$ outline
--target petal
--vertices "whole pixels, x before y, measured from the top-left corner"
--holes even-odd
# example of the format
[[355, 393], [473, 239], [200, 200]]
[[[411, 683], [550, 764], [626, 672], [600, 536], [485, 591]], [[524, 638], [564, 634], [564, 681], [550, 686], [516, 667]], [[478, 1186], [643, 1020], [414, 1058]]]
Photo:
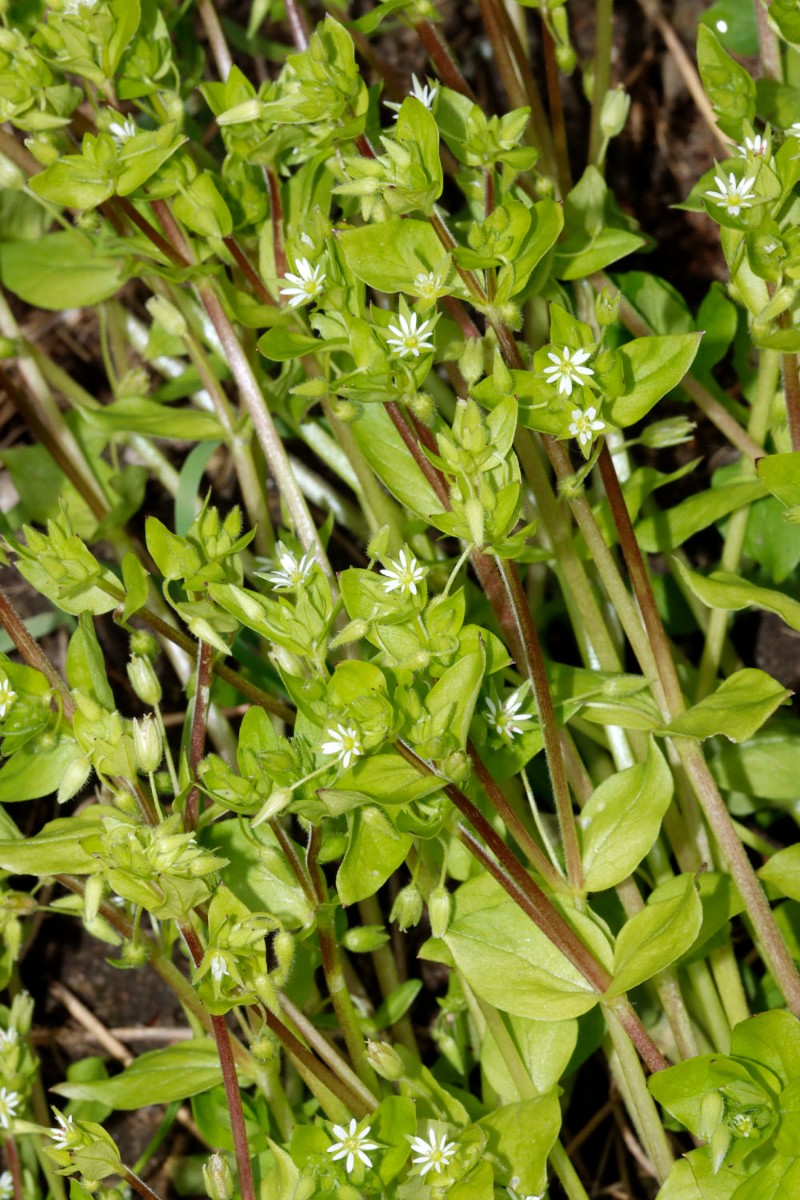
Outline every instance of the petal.
[[355, 1164], [355, 1159], [354, 1155], [351, 1150], [348, 1154], [345, 1166], [346, 1166], [346, 1172], [351, 1173]]

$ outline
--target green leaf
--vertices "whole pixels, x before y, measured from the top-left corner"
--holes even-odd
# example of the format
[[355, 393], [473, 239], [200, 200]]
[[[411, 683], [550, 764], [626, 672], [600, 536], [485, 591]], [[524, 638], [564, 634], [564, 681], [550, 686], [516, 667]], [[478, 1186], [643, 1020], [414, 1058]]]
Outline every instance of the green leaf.
[[791, 697], [792, 693], [763, 671], [748, 667], [735, 673], [727, 679], [710, 695], [672, 721], [666, 730], [672, 735], [687, 736], [701, 740], [721, 734], [733, 742], [742, 742], [751, 738], [777, 709]]
[[501, 1165], [505, 1176], [519, 1179], [514, 1188], [523, 1194], [543, 1194], [547, 1186], [547, 1158], [558, 1136], [561, 1124], [561, 1113], [556, 1090], [536, 1098], [504, 1105], [478, 1121], [478, 1127], [486, 1133], [488, 1151]]
[[83, 849], [82, 843], [90, 836], [98, 834], [99, 826], [97, 818], [82, 815], [50, 821], [36, 836], [0, 842], [0, 868], [14, 874], [42, 877], [47, 875], [68, 874], [86, 875], [94, 873], [100, 868], [96, 858]]
[[766, 731], [761, 731], [743, 745], [724, 745], [715, 750], [708, 762], [719, 787], [767, 800], [791, 804], [796, 803], [800, 773], [800, 741], [796, 722], [774, 721]]
[[564, 222], [565, 236], [556, 246], [554, 269], [557, 278], [565, 280], [579, 279], [603, 268], [642, 247], [646, 239], [630, 229], [596, 167], [590, 165], [564, 200]]
[[127, 622], [130, 617], [146, 605], [149, 594], [149, 575], [136, 555], [131, 552], [126, 552], [122, 559], [121, 566], [126, 596], [123, 609], [123, 621]]
[[788, 1011], [774, 1010], [759, 1014], [736, 1025], [732, 1031], [731, 1054], [738, 1058], [750, 1059], [772, 1071], [785, 1086], [800, 1077], [800, 1020]]
[[800, 526], [785, 519], [787, 514], [784, 505], [771, 495], [752, 505], [748, 515], [743, 554], [763, 566], [772, 582], [780, 584], [791, 574], [800, 562]]
[[101, 255], [89, 239], [75, 233], [58, 232], [45, 235], [36, 242], [27, 241], [0, 243], [0, 282], [21, 299], [34, 306], [48, 310], [55, 310], [91, 306], [114, 295], [128, 277], [121, 261]]
[[423, 986], [422, 979], [410, 979], [402, 983], [388, 995], [375, 1013], [374, 1021], [377, 1029], [381, 1030], [400, 1020], [410, 1008]]
[[225, 432], [218, 420], [212, 413], [202, 412], [189, 408], [176, 408], [160, 404], [153, 400], [137, 397], [128, 397], [96, 410], [84, 410], [83, 416], [89, 426], [106, 434], [125, 433], [137, 433], [159, 438], [193, 441], [222, 440]]
[[82, 691], [108, 711], [114, 711], [116, 707], [114, 696], [107, 677], [104, 654], [99, 644], [91, 615], [87, 613], [80, 614], [78, 627], [71, 637], [67, 651], [66, 668], [67, 680], [71, 688]]
[[221, 1083], [222, 1076], [215, 1043], [209, 1039], [193, 1039], [168, 1048], [145, 1052], [120, 1074], [110, 1079], [84, 1083], [64, 1083], [54, 1086], [52, 1090], [71, 1099], [94, 1100], [109, 1104], [115, 1109], [129, 1111], [155, 1104], [166, 1104], [191, 1097]]
[[660, 900], [657, 892], [653, 893], [644, 908], [627, 921], [617, 936], [614, 954], [613, 980], [607, 991], [609, 997], [618, 996], [649, 979], [680, 957], [692, 944], [700, 931], [702, 920], [702, 908], [693, 875], [687, 873], [683, 877], [683, 886], [677, 895]]
[[[576, 1019], [553, 1022], [541, 1021], [510, 1015], [507, 1019], [515, 1045], [538, 1092], [547, 1092], [557, 1084], [571, 1059], [577, 1044], [579, 1027]], [[521, 1099], [514, 1080], [488, 1026], [481, 1047], [481, 1066], [494, 1090], [504, 1099]]]
[[24, 744], [0, 769], [0, 803], [10, 803], [40, 798], [56, 792], [68, 767], [83, 755], [76, 741], [70, 737], [57, 738], [51, 733], [46, 733]]
[[371, 404], [363, 406], [355, 421], [350, 426], [358, 446], [382, 483], [404, 505], [427, 520], [442, 511], [442, 504], [408, 450], [386, 411], [382, 405]]
[[381, 810], [375, 807], [364, 807], [355, 811], [352, 818], [352, 827], [346, 853], [337, 874], [336, 884], [340, 902], [346, 906], [368, 898], [376, 894], [378, 890], [405, 860], [413, 840], [409, 835], [399, 833]]
[[709, 1137], [704, 1099], [709, 1094], [724, 1088], [731, 1109], [736, 1110], [737, 1098], [741, 1102], [746, 1097], [753, 1103], [770, 1103], [769, 1083], [777, 1084], [777, 1080], [756, 1063], [750, 1064], [722, 1054], [708, 1054], [694, 1057], [675, 1066], [658, 1072], [650, 1077], [648, 1086], [655, 1098], [673, 1116], [697, 1136]]
[[263, 824], [258, 831], [259, 840], [256, 844], [246, 832], [243, 823], [235, 818], [216, 822], [203, 831], [202, 842], [205, 847], [216, 850], [229, 861], [220, 872], [220, 878], [235, 896], [253, 911], [267, 911], [275, 915], [289, 929], [300, 928], [309, 922], [311, 915], [308, 902], [268, 826]]
[[674, 788], [671, 772], [663, 755], [651, 738], [646, 761], [619, 772], [602, 782], [585, 806], [580, 817], [583, 846], [582, 857], [585, 888], [589, 891], [600, 891], [620, 883], [630, 875], [652, 847], [658, 835], [662, 819], [670, 804]]
[[478, 651], [465, 655], [445, 671], [430, 690], [425, 701], [426, 710], [431, 714], [432, 724], [436, 732], [447, 730], [462, 749], [466, 747], [472, 717], [484, 675], [485, 657], [482, 647]]
[[222, 443], [217, 440], [193, 447], [180, 469], [178, 487], [175, 497], [175, 532], [182, 536], [186, 534], [199, 509], [199, 501], [198, 494], [203, 474], [212, 456]]
[[758, 479], [728, 483], [692, 496], [670, 509], [644, 519], [636, 527], [637, 540], [643, 550], [651, 553], [660, 552], [665, 553], [684, 544], [690, 537], [734, 511], [764, 497], [764, 488]]
[[718, 123], [723, 132], [736, 139], [741, 135], [743, 121], [752, 123], [755, 117], [755, 84], [750, 74], [725, 51], [715, 33], [706, 25], [701, 25], [698, 30], [697, 53], [698, 66], [705, 89], [718, 117]]
[[[598, 994], [558, 948], [531, 921], [491, 877], [484, 875], [461, 886], [454, 894], [454, 912], [444, 940], [456, 965], [479, 996], [504, 1012], [543, 1021], [572, 1018], [590, 1010], [599, 1000]], [[423, 958], [436, 953], [435, 944], [428, 943], [420, 953]]]
[[800, 845], [793, 845], [779, 851], [771, 857], [758, 873], [761, 879], [775, 887], [786, 896], [794, 900], [800, 900]]
[[[419, 273], [440, 272], [443, 283], [450, 294], [467, 294], [451, 265], [447, 254], [429, 222], [412, 218], [393, 218], [386, 221], [339, 232], [336, 237], [336, 243], [341, 249], [348, 267], [356, 277], [368, 286], [387, 293], [402, 292], [414, 295], [419, 293], [414, 281]], [[447, 265], [447, 271], [442, 270], [443, 265]]]
[[768, 455], [759, 459], [755, 465], [759, 477], [768, 491], [785, 505], [790, 506], [800, 505], [800, 451], [796, 452]]
[[800, 631], [800, 602], [778, 591], [757, 586], [730, 572], [717, 571], [708, 576], [704, 576], [688, 568], [678, 560], [674, 560], [675, 568], [694, 595], [709, 607], [729, 611], [736, 611], [749, 607], [757, 607], [777, 614], [793, 629]]
[[660, 399], [679, 384], [694, 360], [700, 341], [701, 333], [637, 338], [620, 346], [616, 352], [623, 366], [624, 392], [608, 400], [605, 411], [611, 423], [623, 428], [635, 423], [647, 414]]

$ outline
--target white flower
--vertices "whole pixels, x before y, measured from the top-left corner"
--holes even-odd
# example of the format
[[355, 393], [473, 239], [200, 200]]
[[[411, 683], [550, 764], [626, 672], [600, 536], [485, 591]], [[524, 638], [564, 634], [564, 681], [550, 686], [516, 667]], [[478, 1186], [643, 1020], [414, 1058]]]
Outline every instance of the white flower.
[[520, 694], [521, 689], [517, 689], [502, 703], [497, 702], [490, 698], [486, 699], [486, 719], [489, 725], [500, 735], [513, 739], [517, 734], [524, 733], [523, 723], [533, 719], [532, 714], [519, 711], [522, 704], [523, 698]]
[[400, 324], [388, 326], [388, 331], [394, 337], [387, 337], [387, 343], [397, 354], [401, 358], [408, 356], [419, 357], [421, 352], [434, 349], [428, 339], [432, 337], [433, 326], [431, 321], [425, 320], [417, 327], [417, 313], [412, 313], [409, 319], [401, 314], [397, 317]]
[[581, 385], [585, 382], [585, 378], [594, 375], [593, 369], [583, 365], [590, 356], [590, 352], [584, 348], [571, 351], [566, 345], [561, 352], [548, 352], [548, 358], [553, 365], [545, 368], [544, 373], [547, 382], [554, 385], [558, 382], [558, 392], [569, 396], [572, 392], [573, 385]]
[[123, 146], [126, 142], [136, 136], [139, 131], [135, 121], [130, 117], [125, 117], [123, 121], [114, 121], [108, 127], [108, 131], [116, 144], [118, 148]]
[[428, 85], [420, 82], [416, 75], [412, 73], [412, 88], [410, 94], [419, 100], [427, 109], [431, 109], [439, 90], [437, 85]]
[[356, 1119], [352, 1118], [348, 1129], [341, 1125], [333, 1125], [333, 1132], [339, 1140], [327, 1148], [327, 1152], [333, 1155], [333, 1162], [346, 1157], [345, 1168], [347, 1173], [352, 1172], [357, 1157], [365, 1165], [371, 1169], [372, 1163], [365, 1151], [378, 1149], [379, 1145], [366, 1140], [370, 1133], [370, 1125], [358, 1131]]
[[16, 1045], [18, 1041], [18, 1031], [14, 1028], [10, 1028], [7, 1030], [0, 1030], [0, 1051]]
[[0, 679], [0, 720], [4, 720], [9, 709], [16, 699], [16, 694], [13, 690], [7, 678]]
[[386, 592], [399, 591], [403, 598], [417, 594], [417, 585], [425, 578], [426, 572], [425, 568], [420, 566], [413, 554], [407, 553], [405, 549], [401, 549], [397, 560], [389, 560], [388, 566], [379, 572], [389, 581], [383, 585]]
[[49, 1129], [49, 1135], [55, 1143], [58, 1149], [66, 1149], [71, 1145], [75, 1135], [78, 1131], [74, 1128], [72, 1115], [65, 1118], [61, 1113], [55, 1112], [57, 1127]]
[[750, 154], [762, 157], [766, 156], [769, 148], [768, 141], [761, 135], [759, 134], [752, 138], [746, 137], [743, 145], [737, 147], [739, 155], [746, 158]]
[[220, 983], [223, 978], [228, 974], [228, 968], [224, 957], [221, 954], [217, 953], [212, 956], [210, 964], [210, 972], [215, 982]]
[[285, 279], [296, 286], [281, 289], [280, 294], [289, 298], [290, 307], [297, 307], [317, 299], [322, 293], [326, 279], [326, 275], [318, 264], [312, 267], [308, 260], [300, 257], [295, 264], [298, 273], [286, 273]]
[[431, 303], [437, 299], [443, 287], [444, 281], [439, 272], [418, 272], [413, 282], [412, 289], [422, 302]]
[[433, 1169], [440, 1175], [443, 1166], [447, 1166], [457, 1149], [456, 1143], [446, 1141], [446, 1137], [443, 1133], [438, 1144], [434, 1130], [429, 1131], [429, 1143], [419, 1137], [411, 1138], [411, 1148], [418, 1156], [412, 1159], [413, 1163], [420, 1166], [420, 1175], [423, 1179], [427, 1172]]
[[327, 730], [326, 735], [329, 740], [321, 744], [320, 748], [323, 754], [336, 756], [339, 763], [347, 769], [354, 760], [364, 754], [363, 746], [359, 732], [355, 728], [340, 724]]
[[578, 439], [582, 448], [594, 441], [594, 435], [600, 432], [605, 428], [605, 424], [602, 420], [597, 418], [597, 408], [592, 405], [587, 408], [585, 412], [577, 408], [572, 410], [569, 428], [569, 433]]
[[755, 1123], [751, 1114], [741, 1112], [736, 1114], [730, 1119], [729, 1124], [737, 1133], [741, 1138], [749, 1138], [756, 1130]]
[[91, 10], [97, 5], [97, 0], [66, 0], [63, 11], [67, 14], [72, 15], [76, 15], [80, 13], [81, 9], [86, 9]]
[[13, 1178], [10, 1171], [6, 1170], [0, 1174], [0, 1200], [10, 1200], [13, 1195], [14, 1186], [13, 1182]]
[[796, 122], [792, 124], [790, 129], [786, 131], [786, 136], [791, 136], [800, 139], [800, 122]]
[[[275, 548], [275, 557], [273, 561], [273, 569], [254, 573], [259, 577], [270, 583], [277, 589], [295, 589], [305, 582], [314, 565], [314, 557], [312, 553], [305, 554], [299, 559], [279, 541]], [[276, 561], [279, 565], [275, 566]]]
[[10, 1127], [11, 1120], [16, 1117], [21, 1098], [18, 1092], [8, 1090], [4, 1085], [0, 1090], [0, 1127], [7, 1129]]
[[718, 205], [725, 208], [731, 216], [737, 217], [742, 209], [752, 207], [752, 200], [748, 198], [755, 181], [755, 177], [748, 177], [738, 180], [731, 171], [728, 176], [728, 182], [719, 176], [715, 176], [715, 182], [719, 190], [717, 191], [707, 190], [706, 195], [716, 201]]
[[519, 1176], [514, 1176], [510, 1182], [510, 1186], [506, 1189], [508, 1193], [510, 1200], [543, 1200], [544, 1193], [534, 1195], [520, 1196], [515, 1190], [518, 1186], [520, 1182]]

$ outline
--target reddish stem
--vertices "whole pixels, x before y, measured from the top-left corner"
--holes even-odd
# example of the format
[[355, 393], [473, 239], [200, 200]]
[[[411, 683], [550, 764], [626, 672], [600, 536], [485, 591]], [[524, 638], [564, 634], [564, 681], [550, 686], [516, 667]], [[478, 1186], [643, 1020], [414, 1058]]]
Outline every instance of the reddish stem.
[[286, 14], [293, 40], [300, 51], [305, 50], [308, 45], [310, 32], [306, 16], [297, 0], [285, 0]]
[[21, 1165], [15, 1139], [11, 1136], [7, 1136], [4, 1140], [4, 1152], [7, 1164], [13, 1180], [13, 1200], [24, 1200], [24, 1195]]
[[477, 102], [475, 95], [453, 58], [447, 44], [436, 25], [429, 21], [425, 20], [415, 25], [415, 29], [443, 81], [447, 87], [468, 97], [472, 102]]
[[276, 303], [268, 291], [260, 276], [249, 258], [233, 236], [223, 239], [225, 245], [251, 285], [255, 294], [262, 303], [272, 306]]
[[[190, 777], [196, 779], [198, 768], [203, 756], [205, 747], [207, 715], [211, 685], [213, 649], [209, 643], [201, 640], [196, 665], [196, 680], [189, 750], [189, 767]], [[184, 822], [186, 830], [196, 829], [200, 808], [200, 791], [196, 782], [187, 796]]]
[[273, 238], [273, 248], [276, 272], [279, 278], [285, 277], [287, 270], [287, 261], [285, 249], [284, 224], [284, 214], [280, 183], [274, 167], [266, 167], [265, 171], [270, 201], [270, 215]]

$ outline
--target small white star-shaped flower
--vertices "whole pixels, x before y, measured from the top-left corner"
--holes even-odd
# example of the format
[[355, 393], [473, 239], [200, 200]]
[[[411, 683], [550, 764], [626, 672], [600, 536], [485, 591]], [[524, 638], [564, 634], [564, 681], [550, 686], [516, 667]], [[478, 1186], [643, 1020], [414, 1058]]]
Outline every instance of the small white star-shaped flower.
[[766, 157], [769, 149], [768, 140], [758, 133], [753, 138], [749, 137], [745, 138], [744, 144], [737, 147], [739, 155], [745, 158], [750, 154], [761, 157]]
[[315, 300], [320, 296], [324, 288], [326, 275], [318, 264], [313, 267], [307, 259], [301, 258], [296, 261], [296, 273], [287, 272], [284, 279], [295, 286], [280, 289], [280, 294], [289, 298], [290, 307], [298, 307]]
[[407, 356], [419, 357], [422, 351], [433, 350], [433, 345], [429, 342], [433, 332], [433, 323], [429, 320], [425, 320], [418, 325], [417, 313], [412, 313], [408, 318], [401, 314], [398, 317], [398, 324], [389, 324], [388, 333], [395, 335], [386, 339], [387, 343], [401, 359]]
[[19, 1093], [10, 1090], [3, 1086], [0, 1090], [0, 1127], [7, 1129], [10, 1127], [11, 1120], [16, 1117], [21, 1100]]
[[346, 769], [359, 757], [364, 753], [363, 746], [359, 732], [354, 727], [339, 725], [328, 729], [325, 734], [329, 740], [321, 744], [320, 748], [323, 754], [336, 756], [339, 763]]
[[447, 1166], [457, 1150], [456, 1143], [447, 1141], [446, 1137], [443, 1133], [438, 1143], [434, 1130], [430, 1130], [428, 1143], [422, 1137], [414, 1137], [411, 1141], [411, 1149], [418, 1155], [411, 1160], [420, 1167], [420, 1177], [424, 1178], [428, 1171], [434, 1169], [437, 1174], [441, 1173], [443, 1167]]
[[587, 408], [585, 412], [580, 409], [573, 409], [571, 415], [571, 421], [568, 428], [571, 435], [577, 438], [582, 447], [591, 444], [596, 434], [605, 429], [605, 423], [597, 417], [597, 408], [592, 405]]
[[13, 1195], [14, 1186], [13, 1182], [13, 1178], [9, 1170], [4, 1170], [0, 1176], [0, 1200], [10, 1200]]
[[4, 720], [10, 708], [16, 699], [16, 694], [11, 687], [10, 683], [6, 677], [0, 680], [0, 720]]
[[279, 541], [275, 548], [275, 556], [271, 570], [255, 572], [257, 577], [262, 578], [280, 590], [289, 590], [298, 588], [306, 581], [314, 565], [314, 557], [312, 553], [306, 553], [299, 559]]
[[426, 573], [426, 569], [420, 565], [412, 553], [408, 553], [404, 548], [400, 550], [398, 560], [389, 560], [388, 566], [380, 570], [380, 574], [386, 577], [388, 581], [383, 585], [387, 594], [398, 590], [403, 598], [417, 594], [417, 584], [424, 580]]
[[755, 1123], [751, 1114], [741, 1112], [734, 1115], [730, 1120], [729, 1124], [737, 1133], [741, 1138], [749, 1138], [753, 1133], [757, 1132]]
[[443, 290], [444, 281], [439, 271], [419, 272], [413, 282], [412, 288], [419, 299], [426, 303], [430, 303], [436, 300]]
[[213, 955], [210, 964], [210, 973], [215, 982], [219, 984], [228, 973], [228, 969], [226, 961], [223, 955], [218, 953]]
[[728, 176], [728, 182], [718, 176], [714, 176], [718, 191], [707, 190], [706, 194], [709, 198], [714, 199], [718, 205], [726, 209], [730, 216], [737, 217], [741, 210], [752, 206], [752, 200], [749, 195], [755, 183], [755, 177], [747, 177], [737, 180], [731, 171]]
[[572, 351], [565, 345], [560, 352], [552, 351], [548, 352], [548, 358], [553, 365], [544, 369], [544, 375], [548, 383], [553, 385], [558, 384], [558, 390], [559, 394], [571, 395], [573, 385], [582, 385], [586, 379], [594, 374], [593, 369], [583, 365], [590, 358], [590, 351], [584, 348], [577, 349]]
[[118, 148], [122, 147], [125, 143], [137, 135], [139, 131], [135, 121], [130, 117], [126, 117], [121, 121], [113, 121], [108, 127], [108, 131]]
[[485, 710], [487, 723], [501, 736], [512, 739], [517, 735], [524, 732], [523, 723], [533, 720], [532, 714], [519, 711], [524, 700], [520, 693], [521, 689], [517, 689], [501, 703], [487, 697]]
[[77, 1132], [74, 1126], [72, 1116], [64, 1117], [61, 1113], [55, 1112], [57, 1126], [50, 1129], [49, 1135], [55, 1143], [58, 1149], [67, 1149], [72, 1143]]
[[7, 1030], [0, 1030], [0, 1051], [15, 1046], [18, 1042], [18, 1032], [14, 1027]]
[[431, 109], [439, 90], [437, 85], [428, 85], [421, 82], [416, 75], [412, 73], [412, 88], [410, 94], [420, 101], [427, 109]]
[[378, 1149], [378, 1144], [368, 1141], [371, 1127], [367, 1126], [359, 1131], [357, 1127], [357, 1122], [355, 1118], [350, 1121], [349, 1129], [337, 1124], [333, 1126], [333, 1132], [339, 1140], [327, 1148], [327, 1152], [333, 1155], [333, 1162], [345, 1158], [345, 1170], [349, 1174], [353, 1169], [358, 1158], [366, 1167], [371, 1168], [372, 1163], [366, 1152]]

